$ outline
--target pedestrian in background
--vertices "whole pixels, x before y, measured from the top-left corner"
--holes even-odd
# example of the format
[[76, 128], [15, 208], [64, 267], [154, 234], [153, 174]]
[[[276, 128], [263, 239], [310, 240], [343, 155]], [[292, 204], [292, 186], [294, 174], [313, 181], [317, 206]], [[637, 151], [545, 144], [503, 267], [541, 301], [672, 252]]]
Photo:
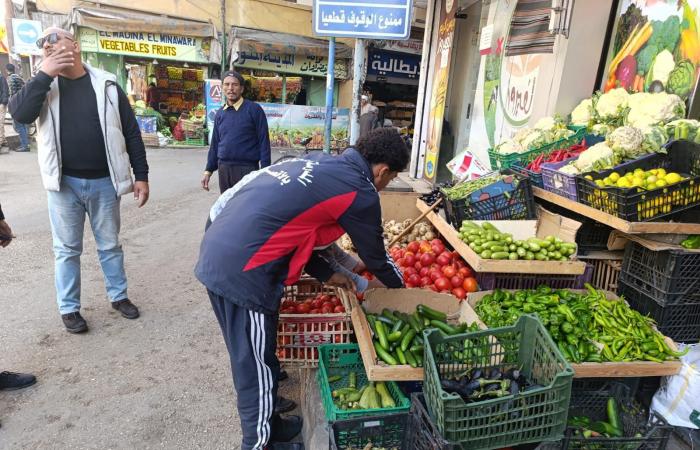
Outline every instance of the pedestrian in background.
[[[9, 86], [9, 95], [12, 96], [19, 92], [25, 84], [23, 79], [19, 75], [15, 73], [15, 66], [12, 64], [6, 64], [6, 70], [8, 74]], [[23, 152], [29, 152], [29, 147], [28, 130], [26, 125], [17, 121], [13, 118], [13, 128], [18, 133], [20, 141], [20, 146], [14, 151]], [[4, 139], [4, 126], [3, 128], [3, 141]], [[3, 114], [3, 121], [4, 119], [4, 112]]]
[[271, 162], [271, 152], [267, 119], [263, 110], [257, 103], [247, 100], [242, 97], [244, 89], [244, 77], [237, 72], [231, 70], [225, 74], [222, 89], [227, 102], [215, 115], [214, 124], [206, 168], [201, 182], [202, 188], [208, 191], [210, 178], [214, 171], [219, 170], [219, 186], [221, 194], [232, 187], [246, 175], [251, 172], [269, 166]]
[[[32, 385], [36, 383], [35, 375], [4, 371], [0, 373], [0, 390], [15, 390], [24, 388]], [[8, 247], [14, 237], [11, 229], [5, 220], [5, 219], [1, 206], [0, 209], [0, 248]]]
[[10, 94], [8, 84], [4, 76], [0, 72], [0, 117], [2, 118], [2, 122], [0, 128], [0, 152], [2, 147], [7, 147], [7, 143], [5, 137], [5, 122], [6, 108], [9, 100]]
[[[10, 110], [16, 121], [29, 124], [38, 118], [38, 155], [43, 184], [48, 193], [48, 202], [55, 257], [55, 280], [59, 310], [66, 329], [72, 333], [84, 332], [89, 327], [80, 313], [80, 257], [82, 252], [84, 223], [87, 214], [94, 235], [107, 290], [113, 308], [130, 320], [139, 317], [139, 310], [128, 298], [123, 252], [119, 239], [120, 223], [120, 197], [133, 191], [140, 208], [149, 198], [148, 169], [145, 149], [138, 125], [125, 93], [117, 84], [115, 75], [92, 67], [82, 62], [79, 44], [70, 32], [51, 26], [37, 42], [44, 54], [41, 69], [10, 101]], [[132, 167], [136, 182], [131, 178]]]

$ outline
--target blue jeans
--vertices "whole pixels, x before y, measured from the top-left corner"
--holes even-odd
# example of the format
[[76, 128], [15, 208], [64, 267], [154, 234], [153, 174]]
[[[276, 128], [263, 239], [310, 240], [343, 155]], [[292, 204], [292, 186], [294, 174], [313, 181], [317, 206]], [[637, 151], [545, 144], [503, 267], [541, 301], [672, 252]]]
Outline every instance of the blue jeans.
[[13, 119], [13, 126], [14, 130], [18, 133], [20, 141], [20, 148], [29, 148], [29, 141], [28, 134], [27, 125], [18, 122]]
[[55, 257], [55, 281], [59, 311], [63, 314], [80, 311], [80, 257], [83, 247], [83, 236], [85, 217], [87, 213], [94, 236], [108, 294], [112, 302], [127, 299], [127, 282], [125, 273], [123, 252], [118, 237], [120, 229], [120, 201], [109, 177], [97, 179], [85, 179], [63, 176], [59, 192], [48, 191], [49, 213], [53, 238], [53, 246]]

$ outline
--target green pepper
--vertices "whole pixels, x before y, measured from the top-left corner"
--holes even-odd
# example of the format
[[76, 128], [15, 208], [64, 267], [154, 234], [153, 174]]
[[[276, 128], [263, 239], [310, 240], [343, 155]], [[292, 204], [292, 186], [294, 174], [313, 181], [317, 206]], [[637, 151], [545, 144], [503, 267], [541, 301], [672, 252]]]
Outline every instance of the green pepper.
[[681, 244], [684, 248], [691, 249], [699, 249], [700, 247], [700, 235], [693, 235], [681, 242]]
[[[567, 348], [572, 358], [572, 362], [577, 363], [579, 363], [581, 360], [576, 344], [568, 343]], [[569, 335], [568, 337], [567, 335], [567, 341], [568, 339]]]
[[568, 334], [567, 336], [566, 334], [566, 340], [569, 345], [573, 346], [577, 346], [579, 342], [579, 338], [572, 334]]
[[574, 327], [571, 323], [567, 322], [565, 322], [561, 324], [560, 328], [562, 332], [566, 334], [570, 334], [574, 332]]
[[566, 346], [563, 342], [559, 341], [557, 344], [560, 351], [564, 357], [567, 361], [572, 361], [572, 357], [569, 351]]
[[561, 304], [557, 306], [557, 312], [558, 312], [566, 317], [567, 321], [571, 322], [572, 323], [577, 323], [577, 319], [576, 317], [571, 310], [567, 305], [566, 305]]

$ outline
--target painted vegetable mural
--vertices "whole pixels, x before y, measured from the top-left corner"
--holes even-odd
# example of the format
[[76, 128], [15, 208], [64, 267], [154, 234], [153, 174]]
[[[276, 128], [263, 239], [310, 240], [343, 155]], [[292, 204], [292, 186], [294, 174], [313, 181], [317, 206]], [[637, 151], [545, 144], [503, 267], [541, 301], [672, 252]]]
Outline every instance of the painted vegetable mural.
[[608, 71], [608, 77], [603, 90], [605, 92], [618, 88], [623, 88], [631, 93], [642, 92], [665, 92], [677, 95], [685, 101], [693, 90], [699, 72], [700, 58], [700, 3], [696, 0], [624, 0], [622, 6]]

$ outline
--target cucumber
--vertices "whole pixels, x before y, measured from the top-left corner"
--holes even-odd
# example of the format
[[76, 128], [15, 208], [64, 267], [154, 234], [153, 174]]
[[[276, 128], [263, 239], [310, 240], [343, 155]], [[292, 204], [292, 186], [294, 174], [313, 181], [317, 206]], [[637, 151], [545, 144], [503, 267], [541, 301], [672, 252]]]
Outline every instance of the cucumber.
[[535, 254], [532, 252], [527, 250], [525, 258], [527, 260], [534, 260], [535, 258]]
[[521, 258], [523, 258], [526, 256], [527, 252], [524, 248], [520, 247], [517, 247], [516, 251], [517, 255]]
[[[507, 251], [506, 247], [499, 245], [495, 245], [488, 248], [494, 253], [492, 254], [498, 253], [502, 252]], [[492, 256], [493, 259], [493, 254]]]
[[509, 253], [504, 251], [499, 251], [501, 252], [496, 252], [492, 253], [491, 258], [494, 259], [500, 260], [509, 258]]
[[513, 252], [512, 251], [509, 255], [508, 259], [511, 260], [517, 260], [519, 259], [519, 255], [517, 253]]
[[389, 392], [384, 382], [378, 382], [375, 387], [376, 391], [380, 398], [382, 408], [392, 408], [396, 407], [396, 404]]
[[480, 257], [484, 259], [491, 259], [492, 252], [489, 250], [485, 250], [481, 252]]

